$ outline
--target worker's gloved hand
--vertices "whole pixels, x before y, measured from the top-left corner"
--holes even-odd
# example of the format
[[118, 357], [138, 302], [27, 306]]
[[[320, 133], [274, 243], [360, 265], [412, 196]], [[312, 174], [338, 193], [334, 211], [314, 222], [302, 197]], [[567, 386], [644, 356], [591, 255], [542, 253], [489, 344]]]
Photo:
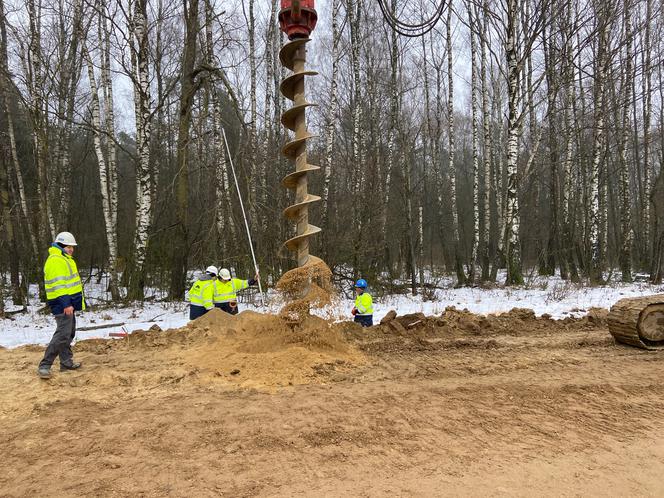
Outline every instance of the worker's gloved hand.
[[355, 308], [353, 308], [351, 312], [351, 313], [354, 317], [357, 313], [357, 309]]
[[248, 285], [251, 286], [256, 285], [258, 280], [253, 278], [248, 280]]

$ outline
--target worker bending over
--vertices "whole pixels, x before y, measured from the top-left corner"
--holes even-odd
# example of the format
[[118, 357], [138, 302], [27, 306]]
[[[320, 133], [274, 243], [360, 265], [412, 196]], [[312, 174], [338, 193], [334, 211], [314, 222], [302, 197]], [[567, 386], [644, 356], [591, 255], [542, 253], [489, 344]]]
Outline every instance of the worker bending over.
[[366, 291], [367, 283], [365, 279], [359, 279], [355, 284], [355, 289], [356, 295], [355, 306], [351, 312], [354, 316], [354, 321], [365, 327], [373, 326], [373, 307], [371, 295]]
[[218, 271], [215, 266], [209, 266], [201, 277], [195, 281], [189, 292], [190, 308], [190, 321], [202, 316], [214, 307], [213, 300], [215, 286], [215, 282], [217, 277]]
[[72, 256], [77, 243], [73, 235], [68, 232], [60, 232], [48, 251], [49, 255], [44, 266], [44, 276], [46, 296], [48, 304], [57, 324], [55, 332], [38, 367], [38, 376], [46, 380], [51, 377], [50, 369], [56, 357], [60, 359], [60, 371], [75, 370], [81, 367], [81, 362], [74, 362], [71, 346], [76, 330], [76, 321], [75, 312], [85, 309], [82, 283], [78, 272], [76, 263]]
[[226, 312], [234, 315], [238, 313], [237, 298], [237, 292], [257, 284], [258, 274], [253, 279], [243, 280], [231, 277], [230, 271], [223, 267], [219, 273], [219, 278], [214, 285], [214, 295], [213, 299], [215, 307], [219, 308]]

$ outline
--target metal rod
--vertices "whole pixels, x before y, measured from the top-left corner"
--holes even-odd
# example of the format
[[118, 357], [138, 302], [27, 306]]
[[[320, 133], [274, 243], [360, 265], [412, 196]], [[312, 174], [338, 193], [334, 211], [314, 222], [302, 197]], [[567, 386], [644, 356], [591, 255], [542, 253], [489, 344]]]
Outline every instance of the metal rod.
[[253, 243], [247, 218], [236, 174], [225, 131], [225, 129], [222, 124], [221, 129], [225, 146], [227, 152], [236, 189], [245, 225], [250, 248], [257, 279], [261, 298], [261, 303], [262, 307], [265, 307], [265, 301], [262, 289], [259, 271], [253, 247]]

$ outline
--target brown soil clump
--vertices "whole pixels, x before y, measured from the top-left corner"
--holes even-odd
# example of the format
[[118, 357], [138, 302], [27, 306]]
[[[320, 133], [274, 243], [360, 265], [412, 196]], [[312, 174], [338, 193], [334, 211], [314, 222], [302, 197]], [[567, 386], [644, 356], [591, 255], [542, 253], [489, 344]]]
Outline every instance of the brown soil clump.
[[[305, 319], [309, 314], [311, 307], [322, 307], [330, 303], [335, 293], [331, 281], [332, 272], [325, 262], [311, 255], [309, 261], [305, 266], [293, 269], [285, 273], [277, 283], [276, 287], [289, 302], [282, 308], [280, 315], [290, 321], [299, 322]], [[308, 289], [304, 297], [302, 294], [304, 289]]]

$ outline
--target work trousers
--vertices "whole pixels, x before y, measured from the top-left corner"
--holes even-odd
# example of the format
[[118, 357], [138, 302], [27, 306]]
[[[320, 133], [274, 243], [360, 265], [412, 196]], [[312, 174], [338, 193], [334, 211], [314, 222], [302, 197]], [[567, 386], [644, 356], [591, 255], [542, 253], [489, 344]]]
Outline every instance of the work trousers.
[[233, 307], [230, 304], [230, 302], [224, 302], [222, 303], [216, 303], [213, 305], [217, 308], [221, 309], [221, 310], [233, 315], [237, 314], [239, 310], [237, 305]]
[[208, 312], [209, 310], [202, 306], [191, 304], [190, 307], [190, 320], [194, 320], [202, 316]]
[[55, 315], [56, 323], [56, 330], [45, 352], [44, 356], [39, 365], [41, 367], [50, 367], [59, 355], [60, 364], [71, 365], [73, 361], [73, 354], [71, 348], [71, 343], [75, 337], [76, 325], [75, 313], [68, 315], [63, 313]]
[[369, 327], [373, 325], [373, 315], [355, 315], [354, 320], [355, 322], [360, 324], [363, 327]]

